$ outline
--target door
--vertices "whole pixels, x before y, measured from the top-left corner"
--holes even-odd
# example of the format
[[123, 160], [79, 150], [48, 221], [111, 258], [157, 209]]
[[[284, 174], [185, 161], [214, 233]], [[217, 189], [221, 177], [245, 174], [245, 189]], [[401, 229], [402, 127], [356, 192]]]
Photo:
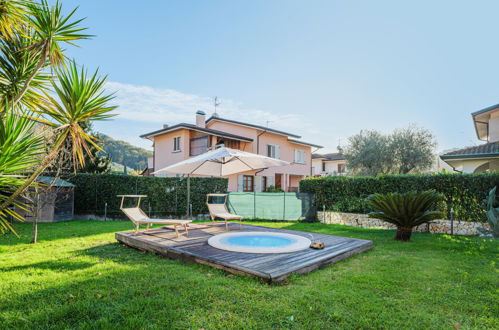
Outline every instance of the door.
[[282, 174], [275, 174], [275, 187], [281, 189], [282, 189]]

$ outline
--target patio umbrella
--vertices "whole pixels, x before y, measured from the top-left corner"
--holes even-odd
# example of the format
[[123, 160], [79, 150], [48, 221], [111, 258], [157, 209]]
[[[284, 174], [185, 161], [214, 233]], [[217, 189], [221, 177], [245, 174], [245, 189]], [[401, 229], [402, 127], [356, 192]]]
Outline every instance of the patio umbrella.
[[188, 212], [189, 214], [190, 196], [190, 175], [216, 176], [220, 177], [238, 173], [272, 167], [289, 165], [290, 163], [285, 161], [251, 153], [225, 147], [221, 147], [191, 158], [158, 170], [152, 173], [155, 174], [167, 173], [174, 174], [182, 174], [188, 176], [187, 186], [188, 200]]
[[270, 167], [290, 165], [288, 162], [260, 155], [229, 148], [222, 147], [191, 158], [158, 170], [154, 174], [166, 173], [177, 174], [182, 174], [193, 175], [191, 174], [210, 176], [225, 176], [246, 171], [262, 169]]

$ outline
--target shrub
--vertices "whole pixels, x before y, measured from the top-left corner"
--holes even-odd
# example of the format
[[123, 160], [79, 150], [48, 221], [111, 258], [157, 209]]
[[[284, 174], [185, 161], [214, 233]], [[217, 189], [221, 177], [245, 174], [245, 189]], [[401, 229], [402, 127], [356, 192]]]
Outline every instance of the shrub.
[[371, 194], [378, 193], [400, 192], [432, 190], [443, 194], [444, 198], [440, 205], [446, 217], [450, 217], [450, 209], [454, 209], [455, 219], [465, 221], [486, 221], [486, 204], [485, 199], [489, 190], [499, 184], [499, 174], [492, 173], [488, 174], [445, 174], [423, 175], [387, 175], [372, 177], [341, 177], [341, 176], [305, 179], [300, 182], [300, 192], [314, 193], [316, 197], [316, 202], [319, 209], [324, 205], [326, 210], [342, 212], [365, 213], [372, 211], [366, 198]]
[[487, 214], [488, 223], [490, 226], [491, 230], [486, 233], [491, 235], [496, 238], [499, 238], [499, 209], [496, 205], [496, 188], [498, 187], [494, 187], [489, 193], [487, 199], [487, 211], [486, 216]]
[[[104, 214], [104, 205], [108, 204], [108, 215], [112, 217], [123, 217], [119, 207], [120, 199], [115, 195], [124, 194], [143, 194], [149, 196], [142, 201], [142, 206], [146, 214], [151, 208], [151, 216], [172, 215], [180, 216], [186, 214], [187, 195], [186, 178], [170, 178], [135, 176], [128, 176], [108, 174], [78, 174], [68, 180], [75, 184], [75, 214], [93, 214], [100, 215]], [[191, 178], [191, 201], [193, 214], [203, 214], [208, 213], [206, 206], [206, 193], [219, 193], [227, 191], [227, 178]]]
[[372, 194], [367, 201], [374, 211], [369, 213], [370, 217], [382, 220], [396, 225], [397, 229], [395, 239], [402, 241], [409, 241], [411, 236], [413, 227], [415, 227], [430, 221], [441, 217], [442, 215], [438, 209], [438, 203], [443, 199], [443, 195], [434, 191], [425, 191], [421, 192], [415, 191], [403, 193]]

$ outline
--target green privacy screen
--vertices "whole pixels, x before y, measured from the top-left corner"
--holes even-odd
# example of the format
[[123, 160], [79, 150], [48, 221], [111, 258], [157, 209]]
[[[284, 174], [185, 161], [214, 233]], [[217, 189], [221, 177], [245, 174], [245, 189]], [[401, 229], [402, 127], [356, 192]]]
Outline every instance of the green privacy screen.
[[294, 221], [301, 220], [315, 220], [316, 212], [314, 204], [314, 195], [305, 193], [276, 193], [230, 192], [227, 205], [231, 213], [241, 215], [246, 218], [280, 220], [290, 220]]

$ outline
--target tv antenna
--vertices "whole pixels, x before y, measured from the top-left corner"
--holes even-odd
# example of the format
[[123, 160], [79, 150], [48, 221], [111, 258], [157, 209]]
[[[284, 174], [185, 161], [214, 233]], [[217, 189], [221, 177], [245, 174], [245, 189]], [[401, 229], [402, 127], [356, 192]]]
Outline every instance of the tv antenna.
[[219, 97], [215, 96], [213, 101], [214, 109], [214, 115], [218, 117], [217, 108], [221, 103], [221, 101], [217, 98]]
[[267, 129], [269, 127], [269, 123], [274, 122], [269, 120], [268, 120], [267, 119], [266, 124]]

